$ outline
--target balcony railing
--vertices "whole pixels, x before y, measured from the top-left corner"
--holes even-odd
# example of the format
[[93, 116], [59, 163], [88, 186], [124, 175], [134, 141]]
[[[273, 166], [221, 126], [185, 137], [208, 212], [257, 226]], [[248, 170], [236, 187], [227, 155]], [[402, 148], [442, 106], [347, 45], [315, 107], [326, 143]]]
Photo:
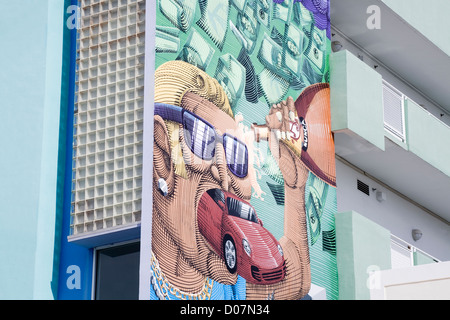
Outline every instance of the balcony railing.
[[406, 140], [405, 127], [405, 109], [404, 104], [406, 96], [390, 84], [383, 79], [383, 94], [384, 116], [384, 125], [385, 129], [398, 138], [403, 142]]
[[391, 264], [393, 269], [408, 267], [426, 263], [437, 263], [441, 261], [423, 251], [401, 239], [391, 234]]

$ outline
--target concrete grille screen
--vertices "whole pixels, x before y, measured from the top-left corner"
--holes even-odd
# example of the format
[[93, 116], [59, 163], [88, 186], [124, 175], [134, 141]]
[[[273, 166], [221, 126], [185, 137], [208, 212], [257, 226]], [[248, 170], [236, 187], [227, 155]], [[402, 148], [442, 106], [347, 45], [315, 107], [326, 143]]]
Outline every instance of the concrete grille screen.
[[74, 129], [72, 191], [71, 234], [73, 236], [136, 223], [141, 220], [142, 158], [144, 71], [145, 1], [107, 0], [100, 1], [82, 0], [80, 4], [81, 12], [81, 27], [78, 31], [77, 52], [76, 97]]

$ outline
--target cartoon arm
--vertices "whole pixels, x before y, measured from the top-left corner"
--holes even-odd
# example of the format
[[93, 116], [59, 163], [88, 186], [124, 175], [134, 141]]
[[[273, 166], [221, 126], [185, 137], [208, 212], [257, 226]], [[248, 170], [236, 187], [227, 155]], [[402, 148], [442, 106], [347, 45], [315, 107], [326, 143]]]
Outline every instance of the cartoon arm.
[[266, 126], [271, 130], [268, 139], [270, 148], [284, 177], [285, 190], [284, 235], [279, 241], [283, 249], [287, 270], [285, 279], [277, 284], [265, 286], [247, 284], [247, 299], [267, 299], [271, 294], [276, 299], [299, 299], [305, 296], [310, 290], [311, 277], [306, 217], [304, 193], [309, 171], [300, 159], [300, 154], [291, 141], [289, 133], [289, 121], [297, 117], [293, 100], [290, 96], [286, 101], [273, 105], [266, 119]]

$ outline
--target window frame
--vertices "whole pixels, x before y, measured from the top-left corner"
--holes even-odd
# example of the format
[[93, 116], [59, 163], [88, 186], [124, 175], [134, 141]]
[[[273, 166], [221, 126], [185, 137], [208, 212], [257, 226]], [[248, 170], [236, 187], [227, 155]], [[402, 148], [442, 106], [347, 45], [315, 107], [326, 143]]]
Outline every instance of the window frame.
[[[140, 246], [140, 239], [135, 239], [131, 240], [125, 241], [103, 245], [93, 248], [92, 276], [91, 289], [91, 300], [97, 300], [96, 298], [97, 280], [98, 252], [106, 249], [115, 248], [131, 244], [139, 244]], [[139, 248], [139, 253], [141, 252], [141, 248]]]

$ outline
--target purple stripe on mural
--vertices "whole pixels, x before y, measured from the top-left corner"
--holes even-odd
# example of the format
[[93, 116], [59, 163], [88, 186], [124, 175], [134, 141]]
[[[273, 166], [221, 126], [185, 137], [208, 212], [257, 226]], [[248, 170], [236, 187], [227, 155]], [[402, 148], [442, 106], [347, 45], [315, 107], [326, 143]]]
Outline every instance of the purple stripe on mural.
[[[327, 37], [330, 38], [330, 9], [329, 11], [330, 4], [330, 0], [294, 0], [294, 2], [300, 2], [310, 11], [314, 14], [315, 25], [321, 30], [326, 29], [327, 31]], [[284, 1], [278, 0], [273, 1], [279, 3]]]

